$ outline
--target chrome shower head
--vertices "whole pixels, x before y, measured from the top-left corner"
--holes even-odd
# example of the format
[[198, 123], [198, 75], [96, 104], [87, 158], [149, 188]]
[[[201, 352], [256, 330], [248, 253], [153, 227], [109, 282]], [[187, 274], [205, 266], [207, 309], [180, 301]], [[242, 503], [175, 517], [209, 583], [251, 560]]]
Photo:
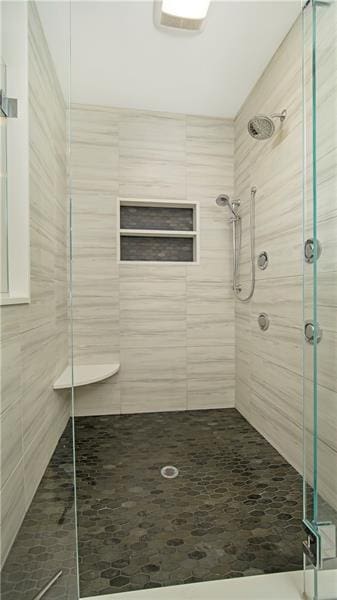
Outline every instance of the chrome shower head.
[[252, 137], [257, 140], [265, 140], [271, 138], [275, 131], [275, 125], [272, 119], [279, 118], [282, 123], [285, 120], [287, 112], [283, 109], [282, 113], [272, 114], [271, 117], [262, 114], [254, 116], [248, 123], [248, 131], [251, 136]]
[[231, 212], [235, 220], [239, 219], [238, 215], [237, 211], [240, 204], [240, 202], [238, 201], [232, 203], [229, 196], [225, 194], [220, 194], [216, 199], [216, 203], [218, 206], [223, 207], [227, 206]]
[[271, 118], [267, 116], [263, 115], [257, 115], [248, 121], [248, 131], [251, 136], [255, 139], [260, 140], [265, 140], [271, 138], [275, 130], [275, 126]]
[[230, 200], [229, 196], [225, 194], [220, 194], [216, 199], [216, 204], [221, 207], [228, 206], [231, 208]]

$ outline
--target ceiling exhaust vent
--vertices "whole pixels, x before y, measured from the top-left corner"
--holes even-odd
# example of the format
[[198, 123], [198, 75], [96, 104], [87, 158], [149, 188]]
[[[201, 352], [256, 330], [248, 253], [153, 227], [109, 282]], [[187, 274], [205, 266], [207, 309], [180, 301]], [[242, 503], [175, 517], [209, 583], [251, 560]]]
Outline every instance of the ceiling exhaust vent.
[[154, 21], [156, 26], [167, 31], [172, 31], [172, 30], [190, 33], [203, 31], [208, 11], [210, 0], [154, 0]]

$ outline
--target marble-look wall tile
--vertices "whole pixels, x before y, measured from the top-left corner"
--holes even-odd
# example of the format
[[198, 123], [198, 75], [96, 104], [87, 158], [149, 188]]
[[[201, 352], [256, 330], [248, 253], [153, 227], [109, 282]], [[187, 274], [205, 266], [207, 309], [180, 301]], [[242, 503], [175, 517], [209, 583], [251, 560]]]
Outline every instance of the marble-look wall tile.
[[121, 349], [121, 360], [120, 381], [138, 381], [143, 380], [150, 381], [154, 381], [166, 379], [177, 379], [185, 380], [186, 376], [186, 348], [178, 348], [160, 347], [156, 348], [154, 352], [154, 347], [143, 347], [141, 348], [133, 348]]
[[97, 194], [109, 194], [116, 193], [118, 189], [119, 154], [117, 142], [118, 138], [118, 123], [116, 111], [92, 106], [74, 105], [70, 113], [72, 138], [71, 172], [72, 178], [72, 192], [76, 193], [83, 192], [91, 192]]
[[29, 167], [31, 298], [30, 304], [1, 307], [2, 379], [1, 383], [2, 401], [1, 423], [2, 437], [2, 480], [1, 484], [2, 512], [2, 565], [5, 560], [21, 524], [23, 518], [70, 414], [70, 406], [67, 396], [52, 391], [53, 382], [68, 362], [67, 283], [67, 234], [66, 157], [66, 112], [63, 97], [34, 3], [28, 3], [29, 119]]
[[[233, 122], [229, 120], [132, 110], [126, 110], [74, 105], [72, 112], [74, 125], [76, 190], [73, 200], [73, 278], [74, 354], [76, 362], [108, 362], [111, 355], [119, 354], [121, 366], [115, 396], [118, 400], [111, 402], [109, 385], [92, 388], [92, 410], [88, 393], [83, 389], [75, 389], [76, 414], [93, 414], [101, 407], [102, 413], [122, 411], [186, 410], [188, 380], [194, 381], [188, 393], [192, 403], [197, 409], [233, 405], [234, 360], [234, 305], [231, 289], [231, 229], [221, 210], [215, 205], [215, 197], [222, 192], [232, 193], [233, 187]], [[179, 200], [198, 200], [200, 213], [200, 263], [191, 265], [117, 264], [116, 239], [117, 227], [116, 200], [121, 197]], [[100, 168], [91, 175], [93, 183], [89, 182], [86, 166], [88, 147], [117, 151], [113, 163], [111, 156], [105, 164], [110, 164], [110, 175]], [[217, 382], [206, 403], [202, 401], [207, 385], [215, 373]], [[99, 190], [95, 178], [103, 179]], [[226, 357], [222, 371], [220, 364], [222, 357]], [[115, 198], [115, 205], [110, 204], [110, 198]]]
[[[60, 409], [54, 416], [44, 413], [44, 422], [42, 427], [40, 427], [35, 437], [26, 448], [23, 456], [24, 468], [24, 479], [25, 507], [27, 512], [41, 479], [41, 474], [43, 475], [47, 467], [51, 457], [50, 448], [54, 450], [62, 434], [69, 419], [69, 398], [64, 396], [63, 399], [62, 413]], [[73, 459], [69, 454], [69, 463]]]
[[16, 466], [14, 470], [1, 488], [0, 496], [1, 506], [1, 518], [2, 522], [1, 535], [1, 566], [5, 563], [9, 551], [19, 529], [25, 515], [24, 477], [23, 461], [21, 460]]
[[154, 352], [156, 348], [167, 348], [186, 347], [186, 338], [185, 319], [175, 314], [167, 314], [165, 319], [153, 318], [153, 313], [142, 311], [128, 311], [120, 310], [121, 334], [121, 348], [133, 348], [152, 347]]
[[234, 347], [232, 343], [231, 345], [224, 345], [214, 346], [211, 352], [208, 346], [200, 346], [194, 347], [190, 345], [187, 349], [187, 374], [189, 379], [199, 379], [208, 382], [211, 380], [222, 380], [226, 378], [232, 381], [234, 368]]
[[22, 409], [21, 402], [18, 401], [13, 404], [5, 411], [0, 416], [1, 438], [1, 485], [4, 486], [7, 480], [15, 469], [22, 457], [23, 452], [22, 441]]
[[[337, 427], [337, 417], [335, 407], [336, 391], [326, 388], [319, 384], [317, 389], [319, 401], [318, 422], [317, 430], [319, 439], [330, 447], [332, 451], [337, 452], [337, 439], [336, 435]], [[311, 409], [313, 397], [313, 387], [311, 379], [304, 379], [304, 394], [306, 398], [304, 420], [306, 428], [312, 432], [313, 430], [314, 415]], [[331, 466], [333, 470], [333, 464]]]
[[231, 194], [233, 189], [233, 161], [234, 137], [233, 124], [230, 120], [188, 116], [186, 121], [187, 133], [186, 144], [187, 160], [187, 192], [190, 197], [195, 196], [205, 203], [210, 196], [214, 202], [217, 195], [221, 193]]
[[[252, 352], [267, 360], [272, 358], [275, 363], [296, 373], [302, 374], [302, 350], [303, 338], [302, 315], [302, 277], [297, 277], [282, 278], [281, 284], [278, 280], [270, 278], [263, 280], [257, 285], [251, 306], [252, 346]], [[260, 312], [264, 312], [268, 314], [270, 321], [268, 331], [260, 331], [257, 320]]]
[[288, 418], [284, 413], [279, 411], [276, 407], [266, 403], [252, 391], [250, 395], [251, 403], [249, 421], [286, 459], [291, 464], [299, 471], [301, 471], [303, 461], [302, 457], [303, 439], [302, 427], [298, 425]]
[[[57, 377], [57, 372], [55, 372], [55, 360], [53, 354], [49, 351], [50, 341], [53, 337], [54, 332], [52, 327], [46, 325], [35, 329], [27, 331], [22, 334], [23, 387], [24, 391], [22, 398], [22, 404], [23, 414], [22, 418], [23, 432], [23, 440], [24, 446], [27, 446], [40, 430], [44, 428], [45, 420], [45, 414], [48, 409], [52, 398], [55, 394], [52, 389], [53, 379], [53, 373]], [[29, 389], [29, 393], [25, 392]]]
[[[8, 338], [3, 336], [1, 339], [1, 367], [0, 371], [1, 385], [1, 396], [0, 413], [4, 412], [14, 404], [22, 399], [22, 339], [18, 331], [18, 335]], [[4, 307], [1, 310], [1, 330], [3, 325], [3, 318], [5, 314]]]
[[[298, 21], [283, 42], [239, 112], [235, 124], [235, 194], [241, 201], [243, 238], [240, 277], [244, 295], [249, 291], [251, 274], [249, 234], [249, 211], [251, 186], [256, 186], [255, 211], [255, 232], [256, 254], [267, 250], [270, 263], [264, 272], [256, 268], [256, 284], [253, 299], [248, 303], [236, 302], [236, 406], [249, 421], [299, 470], [301, 463], [302, 441], [302, 344], [303, 340], [302, 321], [302, 245], [301, 150], [302, 146], [301, 101], [301, 29]], [[276, 124], [276, 131], [272, 139], [261, 142], [253, 140], [247, 133], [247, 122], [254, 114], [278, 112], [284, 108], [288, 110], [287, 118], [283, 125]], [[264, 332], [259, 329], [257, 319], [259, 312], [267, 313], [270, 319], [269, 329]]]
[[[303, 288], [305, 318], [312, 319], [312, 265], [303, 264], [302, 215], [302, 122], [303, 118], [301, 73], [302, 37], [299, 19], [281, 45], [239, 112], [235, 122], [235, 194], [240, 198], [243, 218], [243, 237], [240, 276], [244, 294], [250, 288], [249, 202], [251, 185], [257, 186], [255, 225], [256, 255], [266, 250], [270, 261], [266, 270], [256, 270], [256, 287], [252, 302], [245, 304], [236, 301], [236, 407], [279, 451], [289, 462], [302, 472], [303, 452], [303, 372], [305, 377], [304, 394], [305, 420], [308, 432], [312, 431], [312, 346], [305, 344], [303, 365]], [[337, 455], [332, 439], [337, 437], [337, 426], [335, 422], [333, 404], [337, 390], [334, 378], [337, 346], [336, 307], [336, 229], [336, 206], [331, 204], [331, 195], [336, 188], [335, 162], [336, 138], [331, 128], [332, 103], [336, 104], [335, 73], [335, 63], [326, 57], [320, 66], [319, 104], [318, 161], [318, 236], [324, 248], [318, 263], [318, 319], [324, 331], [324, 337], [318, 348], [319, 420], [320, 467], [319, 472], [319, 491], [328, 501], [337, 496], [336, 485], [328, 475], [336, 466]], [[287, 117], [282, 125], [276, 122], [276, 131], [272, 139], [261, 142], [253, 140], [247, 133], [247, 123], [253, 114], [278, 112], [287, 108]], [[312, 208], [311, 181], [309, 176], [307, 181], [305, 235], [312, 237]], [[257, 318], [261, 311], [270, 316], [270, 328], [263, 333], [258, 327]], [[320, 29], [325, 19], [326, 36], [320, 39], [332, 39], [327, 16], [321, 16]], [[311, 158], [309, 149], [307, 169], [311, 172]], [[310, 479], [312, 472], [309, 467], [306, 476]], [[322, 57], [321, 48], [316, 55]]]
[[250, 385], [248, 384], [238, 377], [236, 377], [235, 386], [235, 406], [238, 411], [251, 423], [252, 422], [251, 417], [251, 403], [252, 405]]
[[104, 382], [81, 387], [74, 390], [74, 412], [75, 416], [92, 416], [116, 414], [121, 414], [121, 398], [119, 381], [116, 381], [116, 377]]
[[207, 314], [188, 315], [187, 320], [187, 342], [188, 346], [205, 346], [212, 347], [218, 345], [231, 345], [233, 348], [234, 330], [234, 323], [232, 310], [229, 310], [227, 314], [225, 313], [220, 316], [218, 313], [213, 315], [211, 311]]
[[145, 317], [153, 317], [154, 320], [159, 320], [164, 321], [166, 316], [170, 315], [178, 320], [185, 320], [186, 312], [186, 267], [178, 265], [157, 266], [143, 265], [124, 265], [120, 265], [120, 278], [119, 282], [120, 296], [120, 309], [131, 313], [135, 311], [135, 319], [137, 311], [140, 317], [143, 313]]
[[302, 375], [282, 366], [278, 360], [271, 353], [269, 361], [263, 354], [263, 357], [253, 353], [251, 367], [252, 371], [251, 378], [251, 388], [256, 395], [265, 402], [266, 406], [274, 407], [287, 418], [292, 421], [300, 427], [302, 426], [302, 409], [303, 405], [302, 392]]
[[186, 380], [180, 380], [176, 379], [169, 379], [125, 382], [121, 382], [121, 392], [122, 398], [121, 413], [151, 412], [187, 410], [187, 403]]
[[186, 195], [186, 181], [185, 133], [186, 129], [185, 116], [161, 113], [125, 110], [120, 112], [119, 131], [120, 157], [119, 192], [121, 196], [131, 197], [184, 199]]
[[189, 379], [187, 382], [187, 406], [188, 410], [224, 408], [234, 407], [235, 403], [234, 395], [235, 391], [232, 381], [232, 372], [230, 377], [225, 377], [222, 379], [210, 379], [206, 380], [196, 379]]

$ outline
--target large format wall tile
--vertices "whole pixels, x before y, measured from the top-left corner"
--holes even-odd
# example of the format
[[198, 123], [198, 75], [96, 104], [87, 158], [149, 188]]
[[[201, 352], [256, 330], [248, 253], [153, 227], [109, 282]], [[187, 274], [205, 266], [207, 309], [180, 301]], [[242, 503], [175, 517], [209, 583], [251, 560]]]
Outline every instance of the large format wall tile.
[[234, 347], [232, 343], [231, 345], [225, 345], [213, 346], [211, 353], [208, 347], [204, 346], [200, 346], [194, 347], [190, 345], [187, 349], [187, 374], [189, 378], [203, 380], [207, 382], [227, 378], [231, 381], [234, 368]]
[[143, 347], [141, 348], [130, 348], [121, 350], [121, 364], [120, 379], [122, 382], [127, 381], [137, 381], [141, 380], [154, 381], [166, 379], [185, 379], [186, 375], [186, 348], [171, 348], [167, 347], [154, 349], [152, 348]]
[[188, 315], [187, 320], [187, 340], [188, 346], [208, 346], [212, 347], [215, 345], [229, 345], [233, 346], [234, 330], [234, 322], [231, 308], [227, 314], [218, 315], [218, 314], [213, 315], [211, 311], [207, 314]]
[[[267, 360], [271, 359], [277, 364], [298, 374], [302, 374], [302, 346], [303, 340], [302, 317], [302, 277], [297, 277], [282, 278], [281, 282], [272, 278], [261, 280], [257, 285], [251, 305], [252, 344], [251, 351]], [[268, 313], [270, 324], [267, 331], [260, 331], [257, 320], [260, 312]]]
[[302, 468], [302, 461], [303, 441], [302, 428], [296, 424], [276, 408], [268, 404], [253, 392], [251, 392], [251, 399], [250, 420], [252, 425], [283, 455], [286, 455], [286, 459], [300, 472]]
[[120, 414], [121, 410], [121, 402], [120, 385], [116, 377], [111, 380], [106, 381], [101, 383], [93, 384], [89, 386], [83, 386], [81, 389], [77, 388], [74, 392], [74, 406], [75, 416], [79, 416]]
[[121, 382], [121, 388], [122, 402], [121, 409], [121, 413], [154, 412], [169, 411], [186, 410], [187, 406], [186, 387], [186, 379], [180, 380], [176, 378], [172, 379], [147, 381], [140, 380], [136, 382]]
[[[1, 341], [1, 367], [0, 371], [1, 383], [1, 413], [4, 412], [22, 398], [22, 338], [20, 334], [16, 336], [7, 338], [7, 337], [2, 336]], [[4, 311], [2, 308], [1, 315], [1, 329], [3, 329], [3, 321]]]
[[71, 122], [72, 148], [71, 162], [72, 192], [91, 192], [97, 195], [104, 193], [116, 193], [118, 189], [117, 176], [119, 155], [117, 143], [118, 123], [115, 111], [92, 106], [74, 105], [70, 115]]
[[63, 97], [34, 3], [29, 3], [28, 11], [29, 109], [29, 148], [30, 250], [30, 274], [31, 304], [1, 307], [1, 340], [3, 353], [2, 376], [2, 406], [1, 421], [3, 450], [2, 455], [2, 564], [6, 558], [30, 503], [70, 414], [70, 404], [65, 394], [53, 392], [53, 383], [68, 362], [67, 283], [67, 222], [66, 171], [66, 113]]
[[[239, 112], [235, 124], [235, 194], [241, 201], [243, 239], [240, 278], [245, 295], [250, 288], [251, 271], [250, 256], [249, 208], [251, 187], [256, 185], [255, 210], [255, 232], [256, 256], [262, 251], [268, 252], [269, 264], [265, 272], [256, 268], [256, 284], [253, 299], [247, 304], [236, 301], [236, 406], [249, 421], [297, 468], [301, 467], [302, 439], [302, 345], [303, 341], [302, 320], [302, 234], [301, 230], [302, 212], [301, 181], [302, 160], [301, 87], [301, 24], [297, 22], [276, 53]], [[287, 108], [287, 120], [281, 125], [276, 121], [276, 132], [272, 138], [263, 142], [254, 140], [247, 134], [247, 122], [254, 114], [279, 112]], [[263, 332], [258, 328], [257, 318], [260, 312], [266, 312], [270, 319], [269, 329]]]
[[186, 195], [185, 182], [186, 177], [185, 160], [185, 116], [127, 110], [120, 112], [119, 135], [120, 161], [119, 186], [119, 192], [121, 196], [131, 197], [184, 199]]
[[[118, 376], [107, 381], [105, 385], [92, 386], [89, 391], [79, 388], [75, 390], [75, 414], [90, 414], [170, 410], [185, 410], [189, 408], [209, 408], [233, 405], [234, 373], [234, 305], [231, 289], [231, 227], [223, 212], [214, 202], [219, 193], [233, 193], [233, 122], [229, 120], [142, 111], [74, 105], [73, 109], [75, 190], [73, 198], [73, 279], [74, 355], [76, 363], [108, 362], [119, 354], [121, 366]], [[197, 200], [199, 204], [200, 232], [200, 262], [191, 265], [117, 264], [117, 196], [141, 199]], [[95, 166], [106, 149], [104, 162]], [[91, 155], [97, 149], [97, 157]], [[89, 156], [93, 162], [88, 166]]]
[[[255, 229], [256, 255], [267, 250], [270, 263], [265, 271], [256, 270], [256, 289], [250, 304], [236, 303], [236, 407], [297, 469], [302, 470], [303, 440], [303, 369], [305, 374], [304, 397], [306, 435], [312, 435], [313, 395], [313, 348], [303, 340], [303, 285], [305, 319], [313, 319], [313, 290], [312, 265], [303, 264], [302, 201], [302, 121], [303, 117], [301, 71], [302, 37], [299, 19], [281, 45], [239, 112], [235, 122], [235, 194], [240, 198], [243, 217], [243, 237], [240, 276], [244, 294], [250, 288], [249, 202], [251, 185], [257, 187]], [[319, 491], [324, 498], [336, 505], [337, 483], [330, 475], [336, 462], [336, 448], [332, 440], [337, 438], [337, 425], [333, 417], [337, 391], [335, 377], [337, 339], [336, 312], [336, 203], [330, 199], [335, 196], [336, 178], [334, 170], [337, 138], [331, 125], [336, 103], [335, 68], [325, 41], [332, 38], [329, 32], [324, 36], [322, 27], [329, 27], [327, 12], [319, 24], [321, 45], [317, 50], [320, 78], [318, 89], [318, 137], [317, 141], [318, 173], [318, 233], [323, 249], [318, 265], [318, 319], [323, 330], [323, 338], [318, 347], [319, 442], [320, 446]], [[253, 140], [247, 133], [247, 121], [255, 114], [278, 112], [287, 108], [287, 118], [281, 126], [277, 121], [273, 138], [262, 142]], [[312, 237], [312, 183], [309, 175], [306, 183], [305, 236]], [[270, 318], [269, 330], [263, 332], [258, 329], [257, 318], [260, 312], [266, 312]], [[311, 157], [309, 151], [307, 170], [311, 172]], [[306, 475], [310, 478], [313, 470], [308, 467]]]
[[235, 391], [234, 386], [229, 377], [221, 379], [210, 379], [206, 380], [196, 379], [189, 379], [187, 383], [187, 407], [189, 410], [234, 407], [235, 403], [234, 393]]
[[0, 416], [1, 438], [1, 484], [4, 485], [20, 461], [22, 457], [23, 450], [22, 445], [22, 409], [21, 402], [19, 401], [13, 404], [5, 411]]
[[2, 521], [1, 538], [1, 564], [3, 565], [7, 557], [10, 548], [14, 540], [19, 529], [25, 514], [24, 476], [23, 462], [22, 460], [16, 465], [15, 469], [2, 487], [0, 496], [1, 504], [1, 517]]
[[168, 313], [164, 316], [156, 316], [152, 312], [140, 310], [120, 310], [121, 336], [121, 348], [141, 348], [145, 346], [152, 348], [154, 353], [156, 348], [160, 347], [164, 348], [169, 347], [186, 347], [186, 338], [185, 317], [175, 313]]

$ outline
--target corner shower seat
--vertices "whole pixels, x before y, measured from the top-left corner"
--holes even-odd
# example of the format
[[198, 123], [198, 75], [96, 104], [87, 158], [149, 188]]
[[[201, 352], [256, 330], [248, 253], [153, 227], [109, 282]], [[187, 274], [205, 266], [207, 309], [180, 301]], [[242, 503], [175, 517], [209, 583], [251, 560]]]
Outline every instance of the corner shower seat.
[[[73, 365], [74, 388], [75, 387], [86, 385], [98, 382], [106, 379], [114, 375], [119, 371], [120, 365], [119, 363], [112, 363], [110, 364]], [[55, 382], [53, 386], [54, 390], [70, 388], [72, 387], [72, 367], [68, 365]]]

